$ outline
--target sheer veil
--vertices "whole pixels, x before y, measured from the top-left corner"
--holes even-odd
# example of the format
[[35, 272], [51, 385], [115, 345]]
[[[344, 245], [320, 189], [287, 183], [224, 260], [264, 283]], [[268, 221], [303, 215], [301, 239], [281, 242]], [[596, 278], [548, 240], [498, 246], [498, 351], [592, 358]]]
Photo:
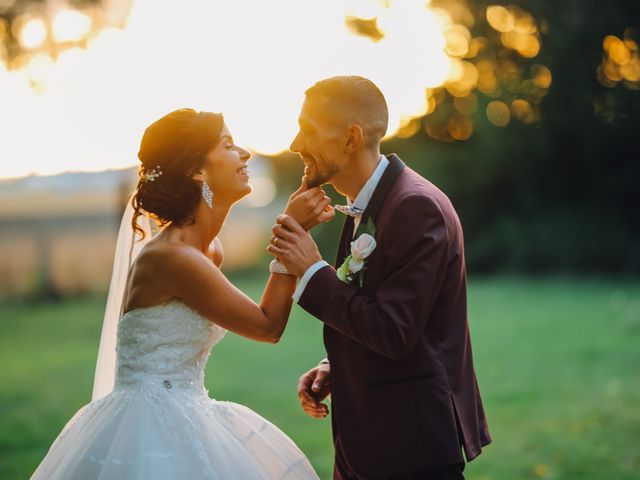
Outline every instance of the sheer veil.
[[134, 213], [131, 196], [128, 201], [120, 226], [116, 245], [112, 275], [104, 317], [93, 386], [92, 401], [98, 400], [111, 392], [114, 386], [116, 367], [116, 343], [118, 322], [123, 311], [123, 301], [129, 269], [139, 253], [152, 237], [151, 225], [148, 216], [140, 216], [138, 223], [145, 233], [145, 239], [135, 242], [136, 235], [132, 227], [132, 221]]

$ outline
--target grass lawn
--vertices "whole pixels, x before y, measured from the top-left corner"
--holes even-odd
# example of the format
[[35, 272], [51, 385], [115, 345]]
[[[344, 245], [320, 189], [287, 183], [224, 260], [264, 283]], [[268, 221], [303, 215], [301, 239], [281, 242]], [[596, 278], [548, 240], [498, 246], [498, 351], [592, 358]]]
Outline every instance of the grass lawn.
[[[640, 283], [589, 280], [496, 278], [471, 280], [469, 289], [470, 317], [476, 368], [494, 441], [477, 460], [467, 466], [466, 477], [471, 480], [544, 478], [555, 479], [638, 479], [640, 464]], [[81, 299], [53, 304], [26, 305], [0, 304], [0, 479], [27, 479], [69, 417], [90, 398], [104, 299]], [[332, 452], [329, 418], [319, 422], [304, 416], [296, 401], [296, 385], [299, 375], [323, 356], [320, 323], [296, 307], [282, 342], [275, 346], [254, 343], [230, 334], [214, 351], [207, 370], [207, 385], [213, 398], [244, 403], [286, 431], [310, 458], [322, 478], [331, 478]], [[241, 280], [239, 286], [257, 299], [264, 281]]]

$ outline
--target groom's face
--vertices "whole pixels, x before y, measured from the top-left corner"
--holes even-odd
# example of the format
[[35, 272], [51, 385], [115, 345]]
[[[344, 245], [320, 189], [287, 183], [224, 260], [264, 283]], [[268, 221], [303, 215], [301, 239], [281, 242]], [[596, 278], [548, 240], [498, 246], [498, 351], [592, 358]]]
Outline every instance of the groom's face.
[[299, 130], [290, 147], [291, 151], [299, 154], [304, 162], [308, 186], [312, 188], [327, 183], [331, 183], [332, 178], [339, 172], [346, 159], [344, 148], [344, 126], [337, 114], [327, 107], [326, 101], [322, 99], [311, 99], [307, 98], [304, 103], [298, 120]]

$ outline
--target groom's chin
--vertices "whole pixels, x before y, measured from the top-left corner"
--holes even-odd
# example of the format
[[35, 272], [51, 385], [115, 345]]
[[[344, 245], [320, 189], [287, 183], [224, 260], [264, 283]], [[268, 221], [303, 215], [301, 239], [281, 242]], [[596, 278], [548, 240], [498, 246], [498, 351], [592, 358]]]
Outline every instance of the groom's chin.
[[322, 178], [317, 176], [315, 177], [311, 177], [307, 176], [307, 184], [308, 188], [313, 188], [318, 187], [326, 183], [326, 180]]

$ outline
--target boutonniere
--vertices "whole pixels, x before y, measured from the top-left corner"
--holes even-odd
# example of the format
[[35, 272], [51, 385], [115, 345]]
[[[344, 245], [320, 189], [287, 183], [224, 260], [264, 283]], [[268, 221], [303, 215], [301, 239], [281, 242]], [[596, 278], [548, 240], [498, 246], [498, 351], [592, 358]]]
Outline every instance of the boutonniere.
[[343, 263], [337, 271], [337, 275], [340, 280], [349, 283], [353, 283], [358, 277], [360, 287], [362, 287], [364, 278], [362, 271], [366, 264], [368, 259], [376, 247], [376, 241], [373, 235], [375, 232], [375, 227], [372, 220], [369, 218], [365, 225], [361, 225], [363, 229], [371, 233], [363, 233], [355, 240], [351, 244], [351, 254], [347, 256]]

